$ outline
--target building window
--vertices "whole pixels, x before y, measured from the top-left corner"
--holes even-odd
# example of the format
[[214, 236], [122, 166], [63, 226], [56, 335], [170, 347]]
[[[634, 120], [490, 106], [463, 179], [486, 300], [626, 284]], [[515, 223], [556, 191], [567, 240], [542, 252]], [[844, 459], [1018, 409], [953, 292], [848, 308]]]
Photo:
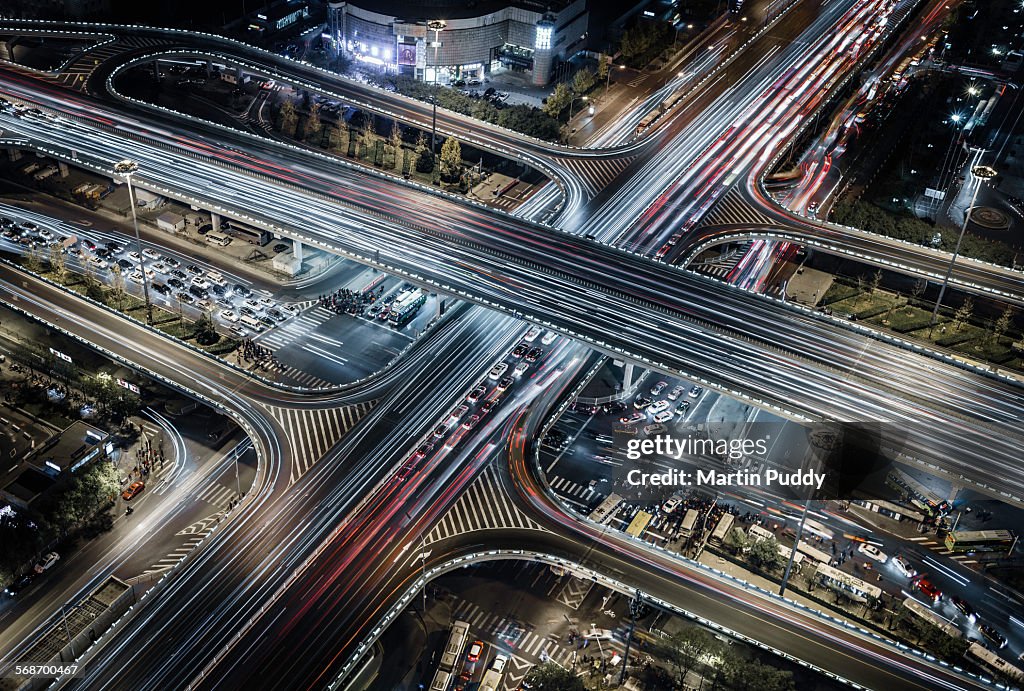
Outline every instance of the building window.
[[551, 48], [551, 42], [553, 30], [553, 26], [544, 25], [540, 25], [536, 27], [535, 49], [540, 50], [546, 50]]

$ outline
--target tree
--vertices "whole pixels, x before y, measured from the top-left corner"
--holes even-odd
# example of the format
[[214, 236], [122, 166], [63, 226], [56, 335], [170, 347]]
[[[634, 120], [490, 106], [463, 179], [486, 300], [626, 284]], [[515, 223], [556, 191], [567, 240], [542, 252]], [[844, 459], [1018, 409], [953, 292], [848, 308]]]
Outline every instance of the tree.
[[796, 688], [791, 671], [784, 671], [755, 660], [741, 660], [730, 667], [729, 678], [729, 686], [736, 691], [789, 691]]
[[279, 128], [282, 133], [288, 135], [293, 134], [297, 119], [295, 107], [290, 98], [283, 100], [279, 112]]
[[441, 148], [440, 157], [440, 163], [442, 175], [448, 180], [457, 179], [461, 173], [462, 163], [461, 146], [458, 140], [454, 137], [449, 137], [444, 143]]
[[773, 537], [760, 540], [753, 544], [749, 553], [749, 559], [754, 566], [766, 571], [770, 571], [778, 569], [783, 565], [783, 559], [779, 552], [779, 545], [777, 540]]
[[586, 691], [586, 687], [582, 679], [568, 670], [566, 670], [551, 662], [535, 666], [530, 670], [524, 679], [533, 688], [551, 691]]
[[917, 301], [925, 291], [928, 284], [927, 280], [922, 278], [915, 282], [915, 283], [911, 290], [911, 295], [912, 301]]
[[868, 284], [868, 294], [872, 296], [879, 286], [882, 280], [883, 275], [881, 270], [876, 270]]
[[740, 527], [734, 527], [727, 535], [725, 539], [725, 544], [737, 552], [741, 551], [749, 545], [749, 540], [745, 532]]
[[551, 95], [548, 97], [543, 109], [545, 113], [552, 117], [557, 117], [569, 104], [573, 97], [573, 95], [569, 88], [563, 83], [558, 83]]
[[37, 248], [34, 244], [30, 246], [28, 251], [24, 258], [25, 267], [31, 272], [36, 273], [40, 273], [42, 266], [42, 262]]
[[215, 325], [211, 317], [209, 312], [204, 312], [194, 324], [194, 332], [197, 342], [203, 345], [210, 345], [216, 342], [219, 338]]
[[993, 341], [998, 342], [1008, 331], [1012, 322], [1014, 314], [1012, 307], [1008, 305], [996, 321], [993, 327]]
[[959, 333], [965, 325], [969, 322], [973, 315], [974, 306], [972, 297], [968, 296], [954, 314], [953, 323], [954, 332]]
[[315, 138], [322, 130], [322, 124], [319, 113], [320, 108], [319, 104], [314, 103], [310, 106], [309, 115], [306, 124], [306, 136], [309, 138]]
[[397, 156], [397, 151], [401, 148], [403, 140], [401, 127], [397, 121], [394, 121], [390, 133], [388, 142], [394, 151], [393, 155]]
[[579, 95], [585, 94], [594, 86], [596, 79], [595, 75], [589, 68], [583, 68], [574, 74], [572, 90]]
[[598, 64], [597, 79], [601, 81], [607, 80], [609, 71], [610, 71], [612, 61], [611, 56], [602, 53], [599, 57]]
[[125, 296], [125, 280], [120, 265], [115, 263], [111, 265], [112, 283], [112, 292], [115, 299], [117, 300], [118, 310], [123, 312], [123, 303]]
[[344, 119], [339, 118], [334, 128], [334, 132], [333, 143], [335, 152], [341, 152], [347, 145], [347, 139], [346, 135], [347, 129], [344, 125]]
[[51, 270], [59, 283], [63, 283], [67, 277], [67, 269], [62, 245], [58, 243], [52, 243], [49, 248], [49, 261]]
[[424, 132], [419, 131], [414, 145], [416, 154], [421, 155], [425, 152], [427, 148], [426, 137]]
[[718, 647], [717, 642], [713, 636], [704, 629], [696, 626], [690, 626], [673, 634], [669, 639], [666, 652], [666, 656], [672, 665], [676, 683], [681, 689], [685, 684], [685, 679], [689, 672], [695, 670], [702, 661]]

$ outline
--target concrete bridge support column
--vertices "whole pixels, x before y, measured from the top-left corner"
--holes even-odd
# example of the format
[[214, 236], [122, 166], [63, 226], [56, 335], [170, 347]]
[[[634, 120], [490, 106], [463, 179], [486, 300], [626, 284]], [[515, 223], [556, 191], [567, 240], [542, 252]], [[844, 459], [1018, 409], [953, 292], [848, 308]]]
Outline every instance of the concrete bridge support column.
[[292, 252], [294, 257], [300, 264], [303, 260], [303, 246], [301, 242], [297, 240], [293, 240], [292, 248]]
[[16, 161], [21, 159], [23, 155], [22, 150], [15, 148], [7, 148], [7, 154], [10, 161]]
[[211, 212], [211, 219], [212, 227], [214, 232], [219, 232], [221, 227], [221, 218], [219, 214]]

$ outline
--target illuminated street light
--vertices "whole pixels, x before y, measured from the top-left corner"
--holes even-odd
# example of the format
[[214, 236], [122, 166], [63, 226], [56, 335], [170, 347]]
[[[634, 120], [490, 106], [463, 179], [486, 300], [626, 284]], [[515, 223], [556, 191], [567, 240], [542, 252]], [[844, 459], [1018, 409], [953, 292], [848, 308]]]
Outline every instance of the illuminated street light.
[[153, 320], [152, 307], [143, 256], [143, 252], [137, 219], [135, 198], [131, 181], [131, 176], [138, 171], [139, 167], [135, 161], [126, 159], [114, 164], [114, 171], [125, 178], [128, 188], [131, 211], [137, 247], [139, 268], [142, 275], [142, 281], [147, 319], [147, 325], [152, 326]]
[[992, 167], [984, 165], [976, 165], [971, 168], [971, 174], [977, 179], [970, 203], [964, 212], [964, 218], [955, 248], [945, 275], [931, 318], [929, 334], [930, 338], [935, 325], [940, 307], [960, 249], [963, 237], [970, 219], [982, 182], [993, 178], [998, 174]]

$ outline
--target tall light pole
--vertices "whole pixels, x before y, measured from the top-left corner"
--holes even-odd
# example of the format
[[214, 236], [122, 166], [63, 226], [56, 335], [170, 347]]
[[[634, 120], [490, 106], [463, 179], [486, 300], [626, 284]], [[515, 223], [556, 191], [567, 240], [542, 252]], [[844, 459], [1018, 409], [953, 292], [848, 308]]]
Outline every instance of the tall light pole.
[[434, 40], [431, 45], [434, 49], [434, 77], [433, 82], [434, 86], [432, 102], [432, 127], [431, 144], [432, 162], [435, 172], [435, 181], [437, 178], [437, 172], [439, 168], [436, 151], [436, 125], [437, 103], [438, 50], [441, 46], [439, 39], [439, 32], [445, 28], [446, 24], [443, 20], [431, 20], [427, 22], [427, 27], [434, 32]]
[[964, 217], [956, 245], [942, 283], [939, 294], [934, 307], [930, 322], [929, 339], [935, 326], [942, 301], [956, 261], [967, 226], [983, 181], [994, 178], [998, 173], [991, 167], [984, 165], [976, 165], [971, 168], [971, 174], [977, 179], [970, 203], [965, 210]]
[[137, 247], [139, 269], [142, 276], [142, 282], [145, 302], [146, 306], [147, 324], [152, 326], [153, 321], [152, 304], [150, 299], [148, 281], [142, 252], [142, 248], [136, 212], [136, 204], [131, 181], [131, 176], [138, 171], [139, 165], [134, 161], [126, 159], [114, 164], [114, 171], [125, 178], [128, 190], [132, 217]]

